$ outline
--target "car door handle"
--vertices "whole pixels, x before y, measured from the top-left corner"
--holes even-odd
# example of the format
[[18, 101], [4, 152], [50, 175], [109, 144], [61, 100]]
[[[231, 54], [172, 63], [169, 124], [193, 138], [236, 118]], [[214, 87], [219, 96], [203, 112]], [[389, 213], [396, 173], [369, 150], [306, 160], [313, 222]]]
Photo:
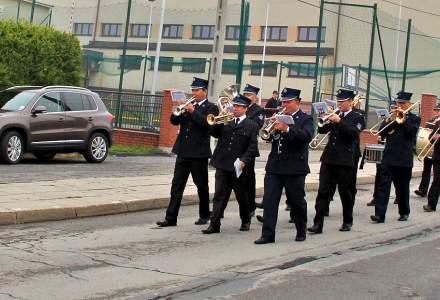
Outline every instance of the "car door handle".
[[59, 121], [63, 121], [64, 119], [65, 118], [61, 117], [60, 116]]
[[89, 117], [88, 120], [89, 121], [93, 121], [93, 117]]

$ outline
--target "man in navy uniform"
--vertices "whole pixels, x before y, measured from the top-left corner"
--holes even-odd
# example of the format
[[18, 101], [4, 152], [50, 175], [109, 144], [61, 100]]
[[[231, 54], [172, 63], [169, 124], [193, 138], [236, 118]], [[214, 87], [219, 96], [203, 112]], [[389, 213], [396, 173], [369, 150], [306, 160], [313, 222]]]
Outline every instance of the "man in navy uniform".
[[[389, 200], [391, 184], [393, 181], [396, 191], [396, 198], [398, 202], [399, 216], [398, 221], [407, 221], [410, 213], [409, 198], [409, 186], [412, 174], [413, 160], [416, 137], [420, 124], [421, 118], [409, 111], [405, 115], [405, 120], [402, 124], [385, 122], [380, 126], [380, 137], [386, 138], [386, 142], [380, 168], [380, 181], [376, 192], [375, 203], [375, 215], [371, 215], [371, 220], [375, 223], [384, 223], [386, 212]], [[397, 110], [403, 112], [409, 109], [411, 105], [411, 99], [412, 93], [402, 91], [397, 94], [396, 102], [397, 106]]]
[[434, 151], [431, 159], [433, 168], [433, 180], [428, 192], [428, 203], [425, 205], [423, 205], [423, 210], [426, 212], [432, 212], [436, 211], [437, 206], [440, 193], [440, 143], [438, 140], [440, 137], [440, 118], [439, 114], [440, 110], [440, 104], [437, 104], [436, 109], [437, 116], [432, 122], [434, 126], [431, 133], [430, 138], [431, 144], [435, 143], [434, 147]]
[[318, 194], [316, 199], [314, 225], [307, 230], [314, 234], [322, 233], [323, 229], [325, 212], [328, 206], [329, 195], [332, 191], [332, 186], [336, 181], [343, 208], [343, 223], [339, 231], [350, 231], [353, 223], [353, 207], [354, 203], [353, 186], [353, 169], [355, 166], [355, 154], [354, 150], [359, 137], [360, 132], [365, 124], [364, 118], [358, 113], [352, 110], [352, 102], [355, 95], [351, 90], [340, 89], [336, 95], [339, 113], [333, 113], [328, 117], [329, 123], [323, 126], [318, 128], [318, 133], [323, 134], [330, 132], [329, 139], [321, 157], [321, 166], [320, 170]]
[[285, 108], [285, 115], [293, 116], [293, 124], [286, 124], [277, 120], [275, 126], [276, 130], [270, 139], [272, 146], [266, 166], [266, 174], [264, 180], [264, 209], [262, 233], [261, 237], [254, 244], [260, 244], [273, 243], [275, 240], [275, 231], [278, 215], [278, 209], [283, 189], [284, 187], [287, 198], [287, 203], [291, 206], [290, 215], [296, 226], [296, 241], [304, 241], [306, 238], [307, 214], [307, 206], [304, 189], [306, 176], [310, 171], [308, 163], [308, 156], [309, 152], [308, 145], [313, 136], [313, 121], [312, 117], [303, 112], [299, 107], [301, 90], [286, 88], [282, 91], [281, 98], [282, 107]]
[[197, 188], [199, 199], [199, 219], [194, 223], [197, 225], [207, 224], [210, 216], [209, 203], [208, 170], [208, 160], [211, 156], [210, 141], [210, 127], [207, 121], [207, 114], [218, 115], [218, 107], [207, 100], [207, 95], [208, 81], [206, 80], [194, 77], [191, 88], [194, 101], [186, 106], [184, 112], [178, 116], [171, 114], [170, 120], [173, 125], [180, 126], [180, 130], [172, 151], [177, 155], [171, 189], [171, 196], [166, 215], [165, 220], [156, 222], [161, 227], [176, 226], [178, 214], [183, 194], [190, 173]]
[[209, 227], [201, 232], [205, 234], [220, 233], [221, 219], [230, 197], [231, 192], [233, 190], [239, 205], [239, 211], [242, 224], [239, 231], [249, 231], [251, 219], [247, 191], [247, 167], [258, 153], [258, 142], [257, 140], [258, 128], [255, 122], [246, 117], [247, 108], [251, 104], [251, 100], [243, 95], [240, 95], [233, 99], [234, 120], [225, 124], [214, 125], [211, 135], [219, 139], [211, 160], [211, 165], [216, 168], [215, 177], [215, 191], [213, 201], [213, 210]]
[[[264, 124], [265, 113], [264, 109], [256, 103], [258, 99], [258, 94], [260, 89], [247, 83], [243, 91], [243, 95], [248, 98], [252, 101], [246, 112], [246, 117], [251, 120], [255, 122], [259, 130]], [[249, 209], [252, 216], [255, 212], [256, 206], [255, 196], [256, 197], [255, 160], [255, 159], [251, 161], [247, 167], [248, 175], [247, 185], [248, 197], [250, 205]], [[258, 154], [256, 157], [259, 157], [259, 152]]]

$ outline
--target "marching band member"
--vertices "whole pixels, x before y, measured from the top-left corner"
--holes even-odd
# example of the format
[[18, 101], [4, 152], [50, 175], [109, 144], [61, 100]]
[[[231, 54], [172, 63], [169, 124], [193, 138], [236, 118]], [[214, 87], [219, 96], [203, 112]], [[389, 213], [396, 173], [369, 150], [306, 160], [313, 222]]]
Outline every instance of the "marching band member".
[[272, 94], [272, 97], [267, 101], [264, 110], [265, 108], [266, 117], [269, 118], [275, 114], [278, 110], [279, 106], [280, 106], [279, 95], [278, 91], [274, 90]]
[[[229, 200], [232, 190], [234, 191], [239, 207], [240, 218], [242, 222], [239, 231], [249, 231], [251, 219], [249, 208], [249, 202], [247, 192], [247, 167], [258, 153], [258, 143], [257, 138], [258, 132], [258, 128], [255, 123], [246, 117], [247, 108], [251, 104], [251, 100], [246, 97], [240, 95], [233, 100], [234, 121], [224, 124], [214, 125], [211, 135], [219, 139], [211, 161], [211, 165], [216, 168], [215, 177], [215, 192], [213, 200], [213, 210], [209, 227], [201, 232], [205, 234], [220, 233], [221, 218]], [[236, 165], [239, 162], [239, 170], [243, 173], [239, 174]]]
[[343, 223], [339, 231], [350, 231], [353, 223], [353, 211], [354, 197], [352, 188], [353, 184], [353, 169], [355, 166], [355, 158], [354, 149], [360, 133], [365, 123], [364, 118], [359, 114], [352, 110], [352, 101], [355, 95], [353, 91], [341, 89], [336, 96], [339, 110], [339, 113], [333, 113], [328, 116], [328, 123], [318, 129], [318, 133], [326, 133], [330, 132], [329, 141], [326, 146], [321, 157], [321, 165], [319, 179], [319, 187], [315, 207], [316, 213], [314, 219], [314, 225], [308, 229], [309, 232], [317, 234], [323, 232], [324, 219], [325, 211], [328, 205], [329, 193], [331, 192], [332, 182], [336, 182], [343, 207]]
[[398, 221], [407, 221], [410, 213], [409, 198], [409, 185], [412, 174], [414, 147], [417, 133], [420, 123], [420, 118], [414, 114], [410, 112], [412, 106], [410, 101], [412, 93], [402, 91], [397, 94], [396, 104], [397, 102], [397, 112], [404, 113], [404, 122], [400, 124], [395, 121], [387, 122], [383, 122], [379, 130], [381, 138], [386, 138], [386, 142], [380, 169], [380, 181], [376, 193], [375, 214], [371, 216], [371, 220], [375, 223], [383, 223], [385, 220], [385, 216], [389, 200], [391, 183], [392, 181], [395, 185], [396, 191], [396, 199], [398, 200], [399, 216]]
[[209, 204], [208, 169], [208, 159], [211, 155], [210, 142], [210, 127], [207, 122], [207, 115], [210, 114], [218, 115], [218, 110], [217, 106], [207, 100], [207, 95], [208, 81], [206, 80], [194, 77], [191, 88], [194, 101], [185, 106], [185, 111], [178, 116], [171, 114], [171, 123], [176, 126], [180, 126], [180, 130], [172, 151], [177, 155], [171, 187], [171, 198], [166, 213], [165, 219], [156, 223], [161, 227], [176, 226], [178, 214], [183, 194], [190, 173], [197, 188], [199, 199], [199, 218], [194, 224], [201, 225], [208, 223], [210, 214]]
[[264, 209], [262, 233], [261, 237], [254, 244], [260, 244], [273, 243], [275, 240], [275, 231], [278, 215], [278, 208], [283, 188], [285, 189], [287, 200], [291, 207], [290, 214], [292, 220], [293, 218], [296, 228], [296, 236], [295, 241], [304, 241], [306, 237], [307, 213], [307, 206], [304, 189], [306, 176], [310, 171], [308, 163], [308, 145], [312, 138], [313, 134], [313, 119], [307, 114], [302, 111], [299, 106], [300, 100], [300, 90], [286, 88], [282, 91], [281, 98], [282, 108], [285, 109], [285, 114], [292, 116], [294, 124], [289, 125], [275, 120], [275, 126], [277, 138], [272, 135], [269, 139], [272, 143], [272, 147], [268, 159], [266, 166], [266, 174], [264, 180]]
[[[263, 108], [256, 103], [258, 99], [258, 94], [260, 89], [247, 83], [243, 91], [243, 95], [248, 98], [252, 101], [246, 112], [246, 117], [251, 120], [255, 122], [259, 130], [263, 125], [265, 117], [265, 112]], [[248, 163], [247, 170], [247, 174], [248, 178], [247, 182], [248, 200], [249, 198], [250, 207], [249, 207], [251, 215], [255, 214], [256, 206], [255, 196], [256, 194], [255, 164], [255, 159]], [[258, 152], [257, 157], [260, 156]]]

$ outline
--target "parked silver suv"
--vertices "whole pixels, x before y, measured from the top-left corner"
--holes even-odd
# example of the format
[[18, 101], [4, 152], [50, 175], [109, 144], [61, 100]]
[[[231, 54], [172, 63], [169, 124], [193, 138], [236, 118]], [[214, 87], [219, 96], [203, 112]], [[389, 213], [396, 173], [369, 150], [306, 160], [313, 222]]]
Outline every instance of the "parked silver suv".
[[113, 126], [114, 116], [108, 112], [103, 102], [97, 94], [85, 88], [66, 86], [49, 86], [45, 87], [33, 86], [17, 86], [0, 91], [0, 160], [5, 163], [14, 164], [20, 162], [25, 152], [31, 152], [38, 158], [44, 160], [51, 159], [58, 153], [80, 152], [89, 163], [100, 163], [106, 159], [113, 137]]

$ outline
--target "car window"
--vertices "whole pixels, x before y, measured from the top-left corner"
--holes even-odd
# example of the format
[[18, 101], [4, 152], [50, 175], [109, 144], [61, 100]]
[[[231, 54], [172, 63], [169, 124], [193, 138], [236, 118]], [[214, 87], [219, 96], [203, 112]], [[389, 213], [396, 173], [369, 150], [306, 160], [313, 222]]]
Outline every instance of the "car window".
[[97, 108], [96, 104], [92, 97], [88, 95], [83, 94], [81, 95], [83, 104], [84, 110], [96, 110]]
[[34, 107], [39, 106], [45, 106], [47, 110], [47, 112], [59, 112], [63, 111], [61, 101], [61, 97], [59, 92], [52, 92], [44, 95], [39, 99]]
[[26, 91], [22, 92], [18, 91], [2, 91], [0, 94], [0, 106], [2, 110], [7, 110], [16, 111], [23, 110], [29, 103], [35, 95], [37, 93], [33, 92], [30, 92]]
[[79, 93], [65, 92], [63, 92], [63, 98], [66, 111], [80, 111], [84, 110], [84, 108], [81, 94]]

